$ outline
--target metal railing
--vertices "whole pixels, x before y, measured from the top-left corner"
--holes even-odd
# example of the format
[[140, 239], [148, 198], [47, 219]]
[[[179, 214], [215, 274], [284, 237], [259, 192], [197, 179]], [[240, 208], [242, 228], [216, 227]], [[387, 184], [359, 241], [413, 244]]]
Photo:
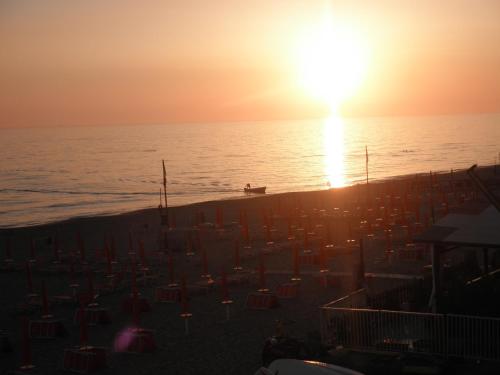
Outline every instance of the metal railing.
[[366, 289], [362, 288], [355, 291], [345, 296], [331, 302], [323, 306], [324, 307], [367, 307], [367, 294]]
[[447, 357], [458, 357], [471, 359], [500, 360], [500, 319], [494, 318], [447, 314], [438, 314], [342, 307], [335, 305], [338, 300], [321, 308], [321, 323], [323, 343], [328, 346], [358, 349], [432, 354]]
[[330, 345], [329, 341], [331, 338], [329, 334], [331, 330], [329, 325], [330, 319], [328, 319], [329, 315], [329, 312], [333, 307], [338, 308], [356, 308], [367, 307], [367, 296], [366, 289], [363, 288], [355, 291], [343, 297], [333, 301], [321, 307], [321, 314], [320, 318], [321, 332], [322, 342]]

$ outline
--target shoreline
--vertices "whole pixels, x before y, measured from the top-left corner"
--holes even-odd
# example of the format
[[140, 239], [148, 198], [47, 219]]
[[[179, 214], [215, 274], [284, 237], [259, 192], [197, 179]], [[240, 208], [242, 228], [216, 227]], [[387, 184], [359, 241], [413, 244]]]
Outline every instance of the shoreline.
[[[151, 215], [158, 210], [158, 207], [146, 207], [127, 211], [112, 213], [107, 213], [70, 217], [66, 219], [31, 225], [25, 225], [0, 227], [0, 237], [6, 233], [27, 230], [40, 230], [68, 225], [78, 224], [78, 222], [85, 222], [91, 220], [98, 220], [121, 219], [119, 217]], [[289, 195], [300, 194], [319, 194], [320, 192], [337, 191], [342, 191], [351, 189], [355, 189], [359, 186], [366, 186], [366, 182], [360, 182], [336, 188], [330, 188], [311, 190], [302, 190], [272, 193], [268, 193], [260, 195], [256, 194], [245, 196], [225, 197], [218, 199], [212, 199], [184, 204], [169, 206], [169, 210], [182, 210], [205, 205], [226, 204], [223, 202], [241, 202], [254, 199], [264, 199], [270, 197], [285, 197]], [[378, 185], [393, 181], [399, 181], [413, 178], [417, 176], [422, 177], [429, 176], [429, 172], [440, 176], [449, 175], [451, 170], [442, 170], [390, 176], [378, 179], [369, 180], [369, 184]], [[490, 165], [478, 166], [478, 171], [488, 171], [493, 170], [498, 167], [492, 164]], [[459, 178], [466, 177], [466, 169], [461, 169], [452, 171]]]

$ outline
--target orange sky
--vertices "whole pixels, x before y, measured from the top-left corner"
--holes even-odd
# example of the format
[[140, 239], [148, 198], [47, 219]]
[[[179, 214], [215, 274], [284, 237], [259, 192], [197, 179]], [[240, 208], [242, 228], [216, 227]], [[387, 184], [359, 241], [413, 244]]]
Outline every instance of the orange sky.
[[304, 0], [250, 1], [236, 0], [216, 1], [44, 0], [1, 0], [0, 8], [0, 126], [21, 126], [152, 123], [273, 119], [288, 119], [324, 116], [328, 110], [326, 105], [309, 96], [298, 84], [294, 48], [303, 30], [318, 22], [326, 11], [358, 32], [370, 48], [370, 59], [365, 80], [356, 93], [341, 106], [342, 113], [349, 116], [442, 114], [451, 113], [500, 112], [500, 1], [402, 1], [324, 1]]

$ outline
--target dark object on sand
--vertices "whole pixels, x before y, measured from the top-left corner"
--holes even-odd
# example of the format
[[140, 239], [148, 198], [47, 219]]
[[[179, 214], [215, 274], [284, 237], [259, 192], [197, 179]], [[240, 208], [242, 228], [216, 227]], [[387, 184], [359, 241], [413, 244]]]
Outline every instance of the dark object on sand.
[[50, 317], [42, 318], [43, 319], [31, 320], [29, 322], [29, 334], [31, 338], [38, 339], [52, 339], [57, 338], [66, 337], [68, 333], [63, 325], [61, 320]]
[[286, 358], [289, 359], [310, 359], [310, 351], [307, 345], [302, 341], [294, 337], [290, 336], [284, 332], [284, 324], [290, 324], [294, 321], [284, 323], [281, 321], [277, 321], [276, 331], [274, 335], [266, 339], [262, 353], [262, 362], [264, 367], [268, 367], [274, 360]]
[[95, 372], [108, 367], [107, 362], [107, 350], [102, 347], [84, 346], [84, 347], [73, 349], [74, 348], [64, 350], [63, 366], [63, 370], [83, 374]]
[[6, 332], [0, 330], [0, 342], [1, 352], [4, 353], [11, 353], [13, 350], [13, 348], [10, 340]]
[[245, 194], [246, 193], [250, 193], [265, 194], [266, 188], [266, 186], [260, 187], [254, 187], [252, 188], [250, 184], [247, 184], [244, 189]]

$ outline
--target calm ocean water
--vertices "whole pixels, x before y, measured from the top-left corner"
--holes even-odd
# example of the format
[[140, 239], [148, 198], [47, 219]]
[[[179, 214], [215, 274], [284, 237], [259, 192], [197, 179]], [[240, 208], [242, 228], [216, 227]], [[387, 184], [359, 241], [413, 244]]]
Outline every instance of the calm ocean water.
[[474, 163], [493, 164], [500, 151], [500, 115], [460, 116], [341, 119], [205, 124], [173, 124], [169, 125], [20, 129], [0, 129], [0, 227], [7, 227], [38, 224], [80, 216], [111, 214], [158, 205], [162, 177], [161, 160], [165, 159], [168, 174], [169, 204], [176, 205], [208, 200], [243, 196], [242, 187], [247, 183], [267, 186], [269, 193], [327, 188], [327, 181], [333, 186], [349, 185], [365, 179], [365, 145], [368, 145], [370, 177], [378, 179], [408, 173], [465, 168]]

